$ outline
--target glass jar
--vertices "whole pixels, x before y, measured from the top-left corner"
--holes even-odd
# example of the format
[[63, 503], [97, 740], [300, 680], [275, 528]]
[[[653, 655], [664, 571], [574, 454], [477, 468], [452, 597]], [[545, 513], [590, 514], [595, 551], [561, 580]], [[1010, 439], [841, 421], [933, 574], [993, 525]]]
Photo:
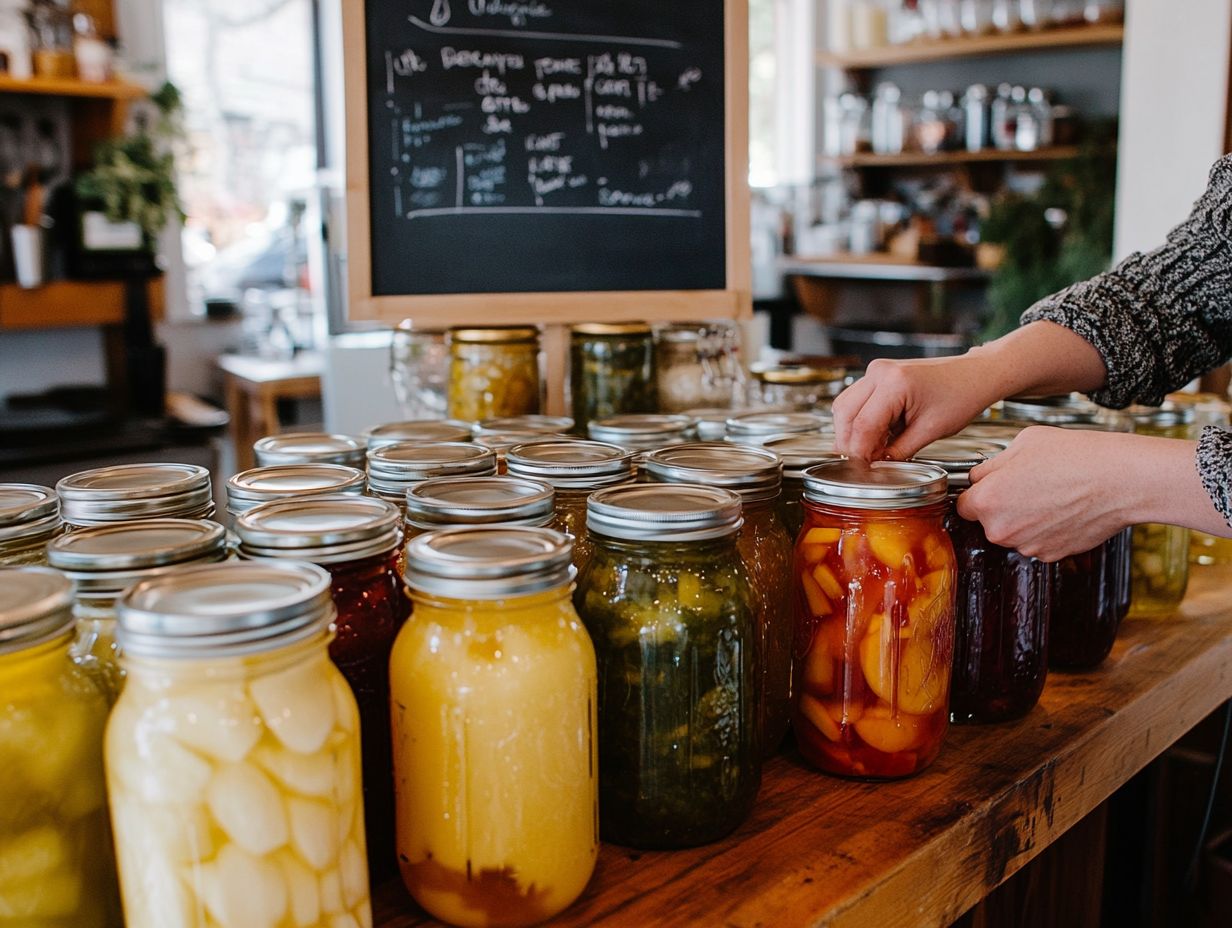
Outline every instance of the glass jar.
[[538, 413], [541, 405], [541, 385], [539, 371], [539, 334], [536, 328], [527, 326], [456, 328], [450, 330], [450, 369], [447, 413], [453, 418], [472, 422], [498, 417]]
[[368, 452], [385, 445], [415, 443], [470, 442], [473, 436], [473, 427], [469, 421], [446, 420], [410, 420], [401, 422], [383, 424], [368, 430], [364, 435]]
[[73, 581], [76, 635], [70, 652], [75, 662], [102, 688], [110, 703], [115, 701], [124, 682], [116, 644], [116, 601], [126, 588], [141, 579], [175, 572], [189, 566], [223, 561], [227, 556], [226, 532], [222, 526], [209, 520], [155, 519], [84, 528], [61, 536], [48, 546], [48, 563]]
[[497, 468], [496, 473], [503, 476], [508, 473], [507, 464], [507, 453], [516, 446], [546, 440], [564, 440], [571, 437], [565, 434], [547, 434], [539, 432], [517, 431], [476, 435], [475, 444], [492, 450], [496, 454]]
[[60, 500], [61, 515], [68, 526], [79, 527], [150, 518], [174, 518], [207, 519], [213, 516], [215, 508], [209, 471], [201, 466], [173, 463], [152, 463], [109, 466], [76, 473], [60, 480], [55, 487]]
[[846, 371], [842, 369], [816, 368], [802, 366], [754, 368], [751, 373], [750, 401], [754, 405], [790, 407], [806, 412], [819, 406], [828, 413], [833, 401], [843, 390], [847, 382]]
[[0, 822], [0, 920], [7, 925], [43, 928], [114, 928], [122, 924], [105, 793], [102, 744], [108, 709], [104, 696], [68, 657], [73, 630], [71, 583], [57, 572], [44, 567], [0, 568], [0, 755], [3, 759], [4, 796]]
[[814, 466], [805, 472], [805, 525], [796, 546], [796, 633], [793, 729], [803, 758], [823, 771], [840, 775], [882, 779], [909, 776], [925, 768], [938, 754], [949, 723], [948, 701], [953, 654], [956, 569], [954, 550], [942, 524], [946, 508], [946, 471], [925, 464], [849, 460]]
[[118, 602], [118, 636], [128, 679], [108, 723], [105, 742], [107, 778], [127, 928], [166, 928], [171, 925], [279, 926], [289, 924], [371, 924], [360, 778], [359, 719], [352, 691], [327, 654], [333, 615], [328, 572], [304, 562], [231, 562], [194, 568], [137, 583]]
[[589, 421], [627, 413], [652, 413], [658, 410], [654, 373], [654, 341], [651, 326], [642, 322], [628, 323], [588, 323], [573, 326], [571, 332], [570, 367], [570, 391], [573, 416], [579, 430], [584, 432]]
[[573, 563], [580, 576], [588, 562], [593, 548], [586, 529], [586, 505], [591, 493], [596, 490], [633, 481], [635, 476], [632, 455], [624, 449], [615, 445], [578, 439], [563, 439], [522, 444], [509, 450], [508, 471], [511, 476], [534, 479], [548, 483], [555, 490], [553, 528], [573, 536]]
[[666, 446], [691, 441], [694, 436], [692, 418], [684, 415], [627, 414], [589, 422], [588, 431], [589, 439], [617, 445], [635, 453], [653, 450]]
[[378, 498], [341, 496], [269, 502], [247, 511], [235, 523], [240, 541], [239, 553], [242, 558], [282, 558], [306, 561], [330, 571], [331, 594], [336, 611], [335, 636], [329, 646], [329, 655], [347, 681], [358, 705], [361, 737], [365, 825], [368, 858], [374, 881], [395, 873], [393, 781], [390, 738], [389, 657], [396, 636], [411, 611], [396, 567], [402, 537], [399, 508]]
[[1100, 413], [1100, 407], [1077, 394], [1046, 397], [1014, 397], [1004, 400], [1001, 405], [1000, 417], [1007, 420], [1047, 425], [1073, 425], [1096, 422]]
[[750, 812], [760, 785], [759, 673], [755, 608], [748, 578], [735, 543], [741, 521], [739, 497], [719, 488], [630, 484], [594, 492], [588, 502], [587, 521], [595, 552], [578, 583], [574, 601], [595, 645], [599, 679], [600, 820], [603, 838], [617, 844], [648, 848], [686, 847], [717, 840], [734, 830]]
[[446, 331], [442, 329], [415, 329], [410, 320], [404, 320], [391, 333], [389, 374], [395, 398], [404, 416], [409, 419], [443, 419], [447, 410], [447, 387], [449, 372], [449, 350]]
[[778, 454], [783, 461], [783, 482], [779, 502], [780, 516], [791, 539], [796, 540], [804, 524], [803, 496], [804, 492], [804, 471], [817, 464], [845, 460], [845, 456], [835, 452], [833, 435], [810, 435], [791, 435], [766, 441], [764, 447]]
[[732, 411], [730, 407], [697, 407], [685, 411], [683, 415], [689, 416], [693, 421], [693, 428], [698, 441], [722, 441], [726, 436], [726, 420], [731, 417]]
[[744, 372], [739, 359], [739, 334], [734, 322], [708, 322], [704, 323], [669, 323], [656, 327], [654, 371], [659, 412], [678, 413], [693, 407], [704, 406], [731, 407], [735, 398], [744, 394]]
[[787, 732], [790, 717], [793, 620], [790, 600], [783, 592], [790, 589], [792, 580], [793, 540], [787, 533], [777, 506], [781, 485], [782, 462], [778, 455], [765, 449], [720, 443], [692, 443], [656, 451], [647, 456], [643, 471], [648, 482], [703, 485], [728, 489], [741, 497], [743, 523], [737, 535], [737, 546], [750, 581], [755, 612], [761, 670], [760, 693], [760, 721], [763, 759], [776, 752]]
[[1031, 30], [1041, 30], [1052, 25], [1052, 21], [1054, 0], [1018, 0], [1019, 8], [1019, 19], [1024, 26]]
[[419, 483], [430, 478], [452, 476], [491, 476], [497, 473], [497, 455], [491, 450], [478, 444], [469, 442], [441, 442], [383, 445], [368, 452], [368, 488], [371, 495], [380, 497], [404, 510], [407, 490]]
[[260, 467], [279, 465], [312, 464], [331, 464], [363, 469], [365, 460], [365, 450], [363, 442], [350, 436], [322, 433], [302, 432], [267, 436], [256, 441], [253, 447], [256, 464]]
[[955, 505], [959, 493], [968, 487], [970, 469], [1002, 452], [1004, 446], [987, 440], [945, 439], [927, 446], [916, 455], [915, 461], [943, 467], [948, 473], [950, 502], [944, 524], [953, 544], [957, 560], [956, 621], [950, 699], [950, 721], [957, 723], [993, 723], [1023, 717], [1036, 705], [1044, 687], [1047, 671], [1047, 639], [1051, 612], [1052, 566], [989, 542], [981, 524], [958, 516]]
[[46, 564], [46, 545], [64, 531], [58, 496], [51, 488], [33, 484], [0, 483], [0, 567], [41, 566]]
[[806, 435], [819, 434], [830, 430], [830, 423], [828, 419], [814, 413], [802, 412], [791, 413], [755, 411], [731, 417], [726, 424], [726, 440], [737, 444], [763, 444], [769, 439], [798, 434]]
[[536, 415], [511, 416], [487, 419], [477, 423], [473, 430], [476, 439], [513, 433], [541, 434], [553, 437], [561, 437], [572, 430], [575, 424], [574, 419], [566, 416]]
[[[1177, 392], [1166, 396], [1165, 406], [1193, 408], [1195, 415], [1193, 438], [1198, 438], [1205, 427], [1216, 426], [1226, 430], [1232, 426], [1232, 406], [1226, 398], [1210, 393], [1191, 393]], [[1190, 537], [1189, 559], [1191, 564], [1207, 565], [1232, 563], [1232, 539], [1191, 530]]]
[[226, 509], [233, 518], [259, 504], [277, 499], [342, 494], [363, 495], [366, 481], [363, 471], [350, 466], [335, 464], [314, 463], [310, 464], [291, 464], [256, 467], [239, 473], [228, 479], [226, 486], [228, 502]]
[[1065, 670], [1089, 670], [1099, 665], [1111, 651], [1120, 623], [1129, 612], [1131, 585], [1130, 579], [1131, 529], [1125, 529], [1091, 550], [1063, 558], [1055, 564], [1049, 642], [1049, 659], [1051, 668]]
[[441, 477], [420, 482], [406, 492], [404, 525], [408, 537], [441, 528], [479, 525], [526, 526], [543, 527], [554, 519], [554, 492], [552, 487], [542, 481], [510, 476], [487, 477]]
[[414, 603], [414, 617], [399, 634], [390, 663], [394, 717], [398, 860], [408, 892], [433, 916], [458, 926], [537, 925], [568, 907], [587, 885], [598, 857], [595, 651], [570, 601], [572, 572], [568, 537], [548, 529], [487, 527], [443, 530], [410, 541], [406, 577]]

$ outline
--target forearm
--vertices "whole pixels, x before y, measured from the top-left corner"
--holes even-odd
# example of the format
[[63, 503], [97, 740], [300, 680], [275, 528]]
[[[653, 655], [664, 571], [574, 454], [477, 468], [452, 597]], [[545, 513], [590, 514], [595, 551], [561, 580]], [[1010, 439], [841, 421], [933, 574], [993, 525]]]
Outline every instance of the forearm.
[[1003, 337], [971, 351], [968, 356], [974, 368], [974, 381], [982, 384], [986, 406], [1009, 396], [1022, 395], [1053, 395], [1079, 392], [1088, 393], [1102, 386], [1106, 377], [1106, 370], [1101, 356], [1091, 344], [1068, 328], [1051, 322], [1041, 321], [1027, 324]]
[[1196, 465], [1198, 442], [1142, 436], [1123, 436], [1127, 446], [1122, 459], [1124, 470], [1118, 480], [1121, 487], [1121, 519], [1126, 524], [1153, 522], [1175, 524], [1221, 536], [1232, 536], [1232, 529], [1217, 509]]

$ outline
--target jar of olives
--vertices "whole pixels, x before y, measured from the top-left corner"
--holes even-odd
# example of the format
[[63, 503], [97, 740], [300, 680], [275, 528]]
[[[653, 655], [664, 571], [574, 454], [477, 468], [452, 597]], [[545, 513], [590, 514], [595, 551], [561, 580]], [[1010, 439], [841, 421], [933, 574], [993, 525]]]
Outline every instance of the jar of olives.
[[791, 413], [760, 411], [753, 411], [730, 417], [726, 424], [726, 441], [742, 444], [762, 444], [772, 438], [798, 434], [811, 435], [829, 431], [829, 421], [818, 414], [805, 412]]
[[226, 485], [228, 513], [233, 517], [261, 503], [277, 499], [340, 494], [362, 495], [365, 488], [365, 477], [362, 470], [339, 464], [313, 463], [262, 466], [241, 472], [229, 478]]
[[658, 450], [648, 455], [642, 471], [649, 482], [698, 484], [729, 489], [741, 497], [744, 522], [737, 536], [737, 546], [749, 576], [755, 607], [761, 670], [760, 704], [764, 758], [777, 751], [788, 728], [790, 709], [793, 618], [790, 598], [785, 593], [792, 584], [793, 541], [782, 522], [777, 504], [780, 493], [782, 462], [776, 453], [759, 448], [721, 443], [692, 443]]
[[46, 565], [46, 545], [64, 530], [58, 497], [52, 489], [34, 484], [0, 483], [0, 567], [37, 566]]
[[765, 441], [765, 448], [779, 455], [783, 462], [783, 483], [779, 500], [780, 516], [793, 543], [801, 531], [804, 521], [803, 495], [804, 491], [804, 471], [815, 465], [834, 461], [845, 460], [845, 456], [839, 454], [835, 451], [833, 435], [797, 434]]
[[209, 471], [200, 466], [174, 463], [152, 463], [109, 466], [76, 473], [57, 482], [56, 491], [60, 499], [62, 517], [68, 526], [77, 527], [151, 518], [212, 518], [215, 508]]
[[925, 768], [937, 755], [949, 723], [948, 701], [953, 656], [956, 567], [954, 550], [943, 526], [948, 479], [945, 470], [926, 464], [848, 460], [814, 466], [805, 472], [805, 525], [796, 546], [796, 650], [793, 726], [803, 758], [823, 771], [841, 775], [883, 779], [911, 775]]
[[847, 372], [841, 368], [817, 368], [805, 366], [785, 366], [781, 367], [755, 368], [751, 371], [750, 401], [755, 405], [792, 407], [804, 411], [817, 408], [829, 412], [834, 398], [838, 396], [848, 383]]
[[651, 413], [658, 410], [654, 374], [654, 342], [651, 326], [642, 322], [627, 323], [586, 323], [573, 326], [571, 332], [570, 367], [570, 391], [574, 421], [583, 433], [589, 421], [626, 413]]
[[364, 434], [368, 452], [385, 445], [414, 443], [470, 442], [474, 431], [470, 422], [453, 420], [410, 420], [401, 422], [389, 423], [372, 428]]
[[601, 833], [607, 841], [636, 847], [661, 848], [692, 846], [716, 840], [731, 832], [750, 812], [760, 784], [758, 688], [760, 683], [754, 599], [735, 541], [742, 521], [740, 498], [724, 489], [685, 485], [629, 484], [597, 491], [588, 500], [587, 523], [595, 550], [575, 592], [575, 603], [595, 645], [599, 680], [599, 770]]
[[474, 442], [440, 442], [436, 443], [411, 443], [384, 445], [370, 450], [368, 454], [368, 488], [371, 495], [384, 499], [404, 510], [407, 490], [419, 483], [430, 478], [452, 476], [491, 476], [497, 473], [497, 459], [493, 451]]
[[541, 388], [539, 372], [539, 332], [534, 326], [476, 327], [450, 329], [450, 368], [448, 398], [448, 414], [453, 418], [471, 422], [497, 417], [539, 413], [541, 404]]
[[365, 458], [364, 444], [358, 439], [351, 436], [311, 432], [301, 432], [267, 436], [254, 443], [253, 447], [256, 464], [260, 467], [276, 465], [311, 464], [335, 464], [363, 470]]

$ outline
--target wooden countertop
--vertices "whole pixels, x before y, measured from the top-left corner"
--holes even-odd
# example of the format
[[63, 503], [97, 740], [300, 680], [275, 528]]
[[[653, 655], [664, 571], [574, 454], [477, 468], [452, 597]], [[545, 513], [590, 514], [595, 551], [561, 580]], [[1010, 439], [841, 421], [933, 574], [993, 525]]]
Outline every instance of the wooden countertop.
[[[1232, 567], [1195, 568], [1189, 594], [1177, 617], [1126, 622], [1111, 656], [1097, 672], [1051, 675], [1039, 706], [1024, 720], [997, 726], [954, 726], [937, 763], [916, 778], [880, 784], [840, 780], [812, 772], [791, 750], [766, 766], [760, 797], [751, 818], [728, 839], [705, 847], [674, 852], [640, 852], [604, 845], [592, 883], [577, 903], [550, 924], [576, 926], [863, 926], [923, 928], [950, 924], [1067, 830], [1232, 694]], [[376, 926], [398, 928], [429, 924], [396, 880], [382, 887], [374, 901]]]

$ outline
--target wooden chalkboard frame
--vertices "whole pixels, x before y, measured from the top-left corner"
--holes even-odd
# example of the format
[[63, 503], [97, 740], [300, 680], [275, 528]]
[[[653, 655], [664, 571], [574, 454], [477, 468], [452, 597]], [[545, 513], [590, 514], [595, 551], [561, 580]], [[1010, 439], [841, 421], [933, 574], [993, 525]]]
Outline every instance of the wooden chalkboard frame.
[[744, 319], [751, 315], [750, 194], [748, 183], [748, 0], [724, 0], [725, 180], [726, 218], [726, 288], [722, 290], [619, 291], [375, 296], [372, 292], [372, 263], [369, 203], [368, 115], [365, 37], [366, 4], [381, 0], [347, 0], [342, 9], [346, 145], [347, 319], [354, 321], [381, 321], [393, 323], [410, 318], [417, 327], [506, 323], [540, 323], [548, 326], [585, 321]]

